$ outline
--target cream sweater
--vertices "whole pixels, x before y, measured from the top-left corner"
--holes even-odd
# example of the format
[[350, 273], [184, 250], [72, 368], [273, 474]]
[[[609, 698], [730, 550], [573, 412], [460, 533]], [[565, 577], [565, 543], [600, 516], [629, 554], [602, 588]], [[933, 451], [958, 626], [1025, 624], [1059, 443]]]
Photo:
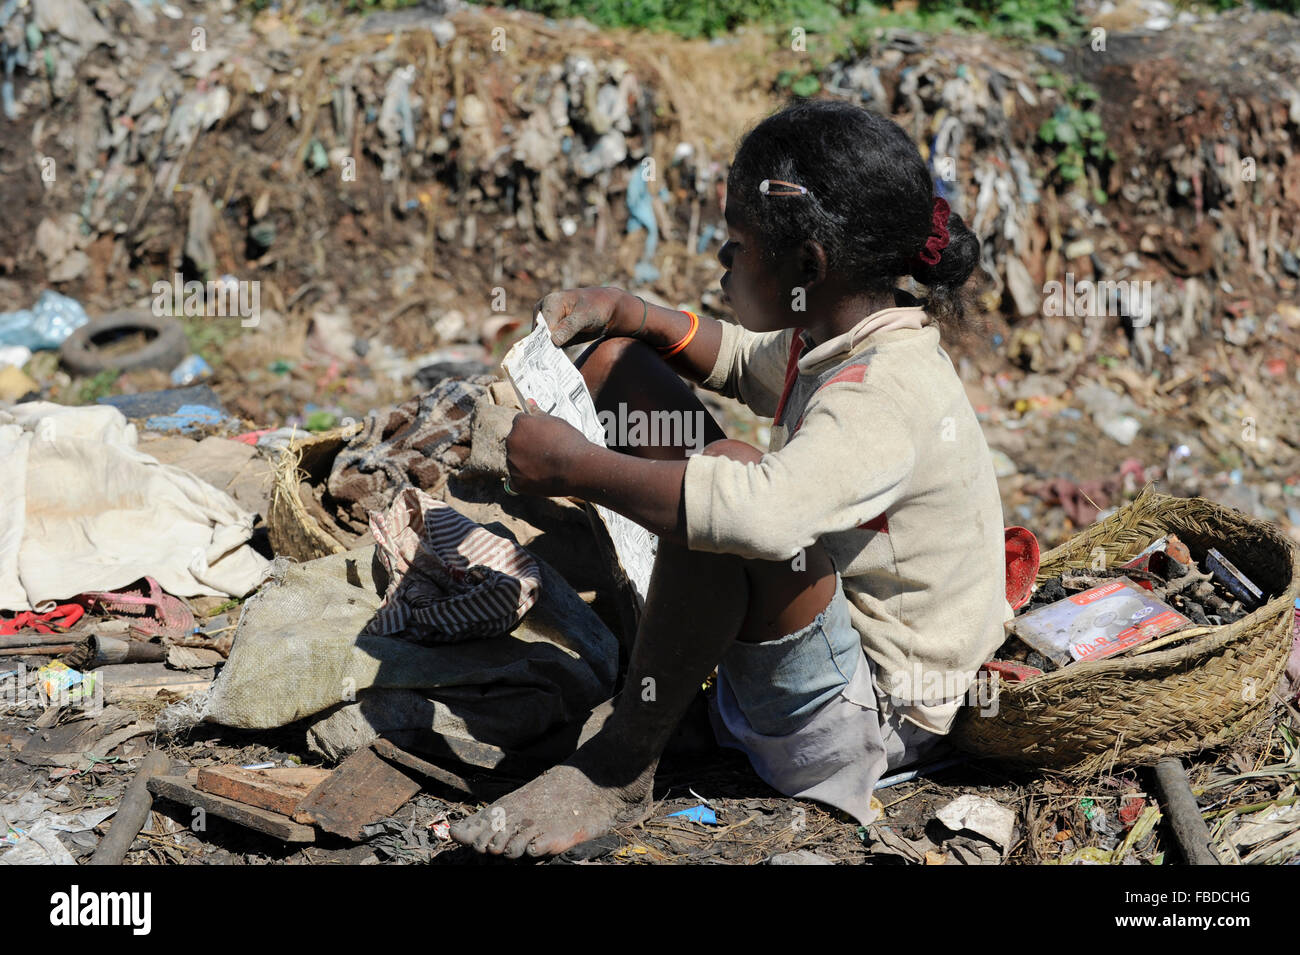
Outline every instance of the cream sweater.
[[841, 574], [854, 626], [879, 673], [880, 691], [905, 719], [933, 732], [947, 733], [978, 667], [988, 660], [1003, 638], [1003, 623], [1013, 616], [1005, 598], [1003, 516], [991, 457], [972, 407], [934, 328], [919, 307], [895, 307], [872, 314], [849, 332], [809, 350], [805, 333], [794, 329], [759, 334], [725, 323], [718, 359], [703, 386], [744, 402], [757, 414], [774, 418], [770, 450], [754, 465], [697, 454], [688, 459], [684, 488], [689, 547], [765, 560], [789, 560], [816, 541], [823, 543]]

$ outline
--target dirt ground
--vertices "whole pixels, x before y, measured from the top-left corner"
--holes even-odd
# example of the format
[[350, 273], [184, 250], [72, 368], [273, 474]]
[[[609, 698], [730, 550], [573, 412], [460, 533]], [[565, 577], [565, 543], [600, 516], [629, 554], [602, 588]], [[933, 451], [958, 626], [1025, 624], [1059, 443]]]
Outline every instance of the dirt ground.
[[[882, 814], [870, 833], [844, 814], [812, 802], [788, 799], [761, 782], [741, 754], [700, 747], [667, 755], [657, 776], [651, 818], [538, 864], [762, 864], [783, 853], [808, 852], [834, 864], [1099, 864], [1119, 847], [1124, 851], [1111, 864], [1176, 864], [1182, 858], [1164, 823], [1147, 827], [1133, 840], [1134, 825], [1158, 806], [1149, 770], [1120, 768], [1088, 778], [1010, 770], [980, 761], [969, 761], [877, 791]], [[310, 846], [293, 846], [210, 815], [196, 832], [192, 809], [161, 799], [125, 861], [129, 864], [239, 865], [364, 864], [513, 864], [481, 856], [448, 840], [443, 825], [473, 813], [479, 806], [439, 796], [436, 784], [368, 831], [367, 841], [358, 844], [324, 833]], [[61, 775], [22, 764], [20, 751], [33, 732], [30, 719], [0, 716], [0, 787], [16, 799], [31, 790], [57, 799], [60, 813], [105, 807], [119, 802], [142, 752], [159, 745], [178, 763], [193, 767], [220, 765], [312, 765], [320, 760], [306, 752], [300, 728], [255, 733], [203, 726], [181, 739], [139, 737], [85, 771]], [[1194, 791], [1211, 782], [1295, 762], [1294, 730], [1298, 714], [1271, 707], [1255, 730], [1228, 747], [1184, 760]], [[998, 847], [970, 833], [953, 833], [935, 815], [963, 794], [988, 798], [1016, 815], [1012, 844]], [[1293, 801], [1298, 771], [1237, 779], [1202, 801], [1203, 811], [1222, 817], [1237, 808]], [[716, 825], [671, 816], [704, 805], [715, 812]], [[67, 843], [75, 859], [88, 859], [98, 839]], [[158, 703], [131, 704], [146, 720], [159, 709]], [[894, 836], [913, 846], [915, 857], [899, 851]], [[525, 781], [491, 776], [503, 789]]]

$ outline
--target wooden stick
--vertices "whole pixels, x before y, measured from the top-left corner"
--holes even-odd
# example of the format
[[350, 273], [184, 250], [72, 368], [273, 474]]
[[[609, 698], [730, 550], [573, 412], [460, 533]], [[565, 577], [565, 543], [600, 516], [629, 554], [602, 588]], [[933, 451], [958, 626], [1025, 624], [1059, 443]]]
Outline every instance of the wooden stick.
[[0, 649], [0, 656], [41, 655], [52, 656], [70, 652], [77, 648], [78, 644], [61, 643], [59, 644], [45, 644], [22, 647], [11, 647]]
[[1168, 756], [1155, 765], [1155, 780], [1175, 839], [1187, 863], [1195, 865], [1220, 865], [1220, 861], [1209, 848], [1210, 834], [1180, 761]]
[[43, 645], [67, 643], [77, 638], [76, 634], [65, 633], [48, 634], [24, 633], [0, 636], [0, 648], [9, 649], [24, 649]]
[[170, 767], [170, 760], [164, 752], [156, 750], [145, 756], [121, 801], [108, 833], [99, 844], [88, 863], [92, 865], [120, 865], [133, 842], [142, 829], [152, 808], [152, 796], [147, 786], [149, 779], [154, 776], [166, 775]]
[[1206, 818], [1215, 819], [1234, 813], [1241, 815], [1247, 815], [1274, 807], [1283, 807], [1292, 805], [1300, 801], [1300, 797], [1293, 796], [1281, 799], [1273, 799], [1238, 807], [1230, 807], [1219, 810], [1215, 810], [1204, 813]]
[[1154, 651], [1175, 643], [1195, 637], [1202, 636], [1216, 628], [1203, 626], [1195, 627], [1176, 632], [1155, 640], [1148, 644], [1139, 646], [1130, 652], [1128, 656], [1134, 656]]

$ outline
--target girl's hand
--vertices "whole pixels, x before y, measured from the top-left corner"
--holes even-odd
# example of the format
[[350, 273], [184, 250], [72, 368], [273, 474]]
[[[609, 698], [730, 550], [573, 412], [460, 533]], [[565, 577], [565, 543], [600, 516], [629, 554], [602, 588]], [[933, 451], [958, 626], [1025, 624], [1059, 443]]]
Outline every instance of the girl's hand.
[[558, 417], [542, 413], [521, 413], [516, 416], [506, 440], [506, 452], [510, 489], [516, 492], [555, 497], [569, 494], [566, 477], [572, 472], [576, 458], [594, 447], [580, 431]]
[[560, 347], [591, 341], [605, 334], [614, 335], [629, 335], [633, 329], [627, 327], [627, 316], [631, 307], [635, 312], [636, 322], [640, 322], [641, 304], [637, 298], [619, 289], [602, 287], [564, 290], [548, 294], [536, 306], [535, 313], [539, 311], [551, 330], [553, 343]]

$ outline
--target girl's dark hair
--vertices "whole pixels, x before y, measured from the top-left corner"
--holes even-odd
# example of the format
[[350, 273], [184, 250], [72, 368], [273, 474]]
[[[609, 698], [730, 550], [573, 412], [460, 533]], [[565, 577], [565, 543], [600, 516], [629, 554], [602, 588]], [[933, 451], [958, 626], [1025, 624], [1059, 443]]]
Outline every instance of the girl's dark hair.
[[[980, 242], [955, 212], [947, 220], [950, 240], [936, 265], [927, 265], [918, 258], [932, 229], [934, 190], [930, 173], [915, 144], [897, 124], [885, 117], [844, 101], [804, 100], [792, 104], [758, 123], [742, 140], [729, 172], [727, 199], [757, 231], [766, 253], [775, 258], [811, 239], [824, 247], [830, 270], [855, 278], [861, 291], [889, 291], [901, 275], [911, 275], [928, 288], [927, 311], [940, 321], [960, 328], [964, 324], [965, 302], [961, 290], [979, 262]], [[809, 194], [795, 197], [760, 194], [761, 181], [782, 180], [807, 187]], [[771, 192], [788, 191], [788, 187], [771, 185]]]

